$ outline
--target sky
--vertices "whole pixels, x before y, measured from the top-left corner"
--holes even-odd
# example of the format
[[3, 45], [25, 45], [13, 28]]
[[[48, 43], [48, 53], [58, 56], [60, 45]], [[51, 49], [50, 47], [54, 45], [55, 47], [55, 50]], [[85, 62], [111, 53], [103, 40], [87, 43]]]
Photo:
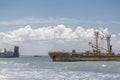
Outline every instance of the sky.
[[[120, 0], [0, 0], [0, 37], [1, 41], [0, 44], [0, 48], [6, 47], [10, 47], [14, 45], [16, 45], [20, 46], [20, 53], [23, 55], [36, 55], [34, 54], [43, 55], [47, 55], [48, 52], [52, 50], [62, 50], [69, 51], [73, 49], [73, 48], [78, 50], [79, 51], [89, 48], [87, 46], [87, 41], [92, 40], [92, 33], [94, 29], [102, 30], [106, 33], [110, 33], [112, 36], [113, 44], [116, 52], [119, 52], [118, 46], [120, 43]], [[83, 46], [79, 45], [77, 44], [81, 44], [85, 46]], [[114, 43], [116, 40], [116, 44]]]

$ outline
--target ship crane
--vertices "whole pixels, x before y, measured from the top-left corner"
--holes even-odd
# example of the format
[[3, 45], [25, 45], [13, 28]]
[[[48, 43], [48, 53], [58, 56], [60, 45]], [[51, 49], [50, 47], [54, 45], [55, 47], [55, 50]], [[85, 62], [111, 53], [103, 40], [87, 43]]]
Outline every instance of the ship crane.
[[111, 35], [110, 34], [106, 34], [102, 31], [101, 31], [105, 37], [105, 38], [107, 42], [107, 54], [109, 55], [113, 55], [114, 53], [112, 51], [112, 44], [111, 46], [110, 41]]
[[[110, 44], [110, 40], [111, 36], [106, 34], [105, 33], [101, 31], [103, 34], [103, 35], [100, 34], [99, 31], [94, 31], [95, 39], [95, 43], [96, 41], [95, 45], [90, 42], [89, 43], [89, 47], [91, 45], [93, 49], [93, 52], [95, 52], [95, 54], [99, 54], [101, 49], [104, 50], [108, 51], [107, 52], [107, 55], [112, 55], [113, 51], [112, 53], [112, 45]], [[105, 35], [105, 38], [107, 42], [107, 49], [104, 48], [99, 46], [98, 44], [99, 42], [99, 36], [101, 39], [102, 41]], [[101, 36], [100, 36], [100, 35], [101, 35]]]
[[98, 31], [94, 31], [95, 41], [96, 42], [95, 45], [90, 42], [89, 43], [89, 47], [91, 45], [93, 49], [93, 54], [98, 55], [100, 51], [99, 49], [98, 42], [99, 36], [99, 32]]
[[95, 52], [96, 52], [97, 55], [99, 51], [98, 50], [98, 44], [99, 32], [98, 31], [94, 31], [95, 38], [96, 42], [95, 48], [96, 48]]
[[[93, 50], [93, 52], [95, 48], [96, 50], [96, 45], [95, 45], [91, 42], [88, 43], [88, 44]], [[98, 53], [101, 49], [106, 51], [108, 50], [102, 47], [98, 46]]]

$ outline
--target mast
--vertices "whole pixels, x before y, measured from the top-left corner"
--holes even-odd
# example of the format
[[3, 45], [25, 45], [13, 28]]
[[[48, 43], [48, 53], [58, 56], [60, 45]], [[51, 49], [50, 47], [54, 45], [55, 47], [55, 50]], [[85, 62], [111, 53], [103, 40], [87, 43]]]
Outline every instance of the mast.
[[96, 54], [98, 54], [98, 44], [99, 32], [97, 31], [94, 32], [96, 43], [95, 48], [96, 46]]
[[107, 35], [106, 39], [107, 43], [107, 54], [110, 54], [111, 56], [112, 50], [112, 45], [110, 45], [110, 35]]

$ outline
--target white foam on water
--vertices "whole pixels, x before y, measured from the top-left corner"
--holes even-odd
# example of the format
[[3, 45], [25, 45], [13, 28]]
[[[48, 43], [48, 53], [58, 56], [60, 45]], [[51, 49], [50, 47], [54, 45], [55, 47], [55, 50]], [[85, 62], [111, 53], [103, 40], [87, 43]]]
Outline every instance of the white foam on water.
[[9, 62], [0, 62], [0, 65], [7, 64]]
[[25, 67], [29, 66], [31, 64], [28, 62], [26, 63], [14, 63], [14, 66]]
[[5, 76], [1, 75], [0, 76], [0, 80], [8, 80]]
[[[3, 71], [7, 71], [2, 73], [2, 74], [6, 75], [8, 80], [119, 80], [120, 78], [120, 74], [114, 73], [116, 74], [112, 73], [111, 74], [109, 73], [99, 73], [91, 72], [75, 71], [65, 71], [50, 69], [42, 69], [28, 68], [24, 69], [11, 69], [13, 70], [9, 69], [9, 70], [7, 69]], [[4, 76], [3, 79], [4, 80]]]
[[103, 67], [107, 67], [108, 66], [104, 64], [100, 65]]

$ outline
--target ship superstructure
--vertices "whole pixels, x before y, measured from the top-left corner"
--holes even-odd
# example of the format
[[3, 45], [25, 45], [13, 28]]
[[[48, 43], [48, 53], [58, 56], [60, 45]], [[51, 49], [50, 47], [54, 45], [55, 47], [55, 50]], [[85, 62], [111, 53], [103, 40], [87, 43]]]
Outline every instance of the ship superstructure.
[[5, 47], [4, 50], [0, 52], [0, 58], [15, 58], [19, 57], [19, 48], [20, 47], [16, 46], [14, 47], [14, 51], [7, 51]]

